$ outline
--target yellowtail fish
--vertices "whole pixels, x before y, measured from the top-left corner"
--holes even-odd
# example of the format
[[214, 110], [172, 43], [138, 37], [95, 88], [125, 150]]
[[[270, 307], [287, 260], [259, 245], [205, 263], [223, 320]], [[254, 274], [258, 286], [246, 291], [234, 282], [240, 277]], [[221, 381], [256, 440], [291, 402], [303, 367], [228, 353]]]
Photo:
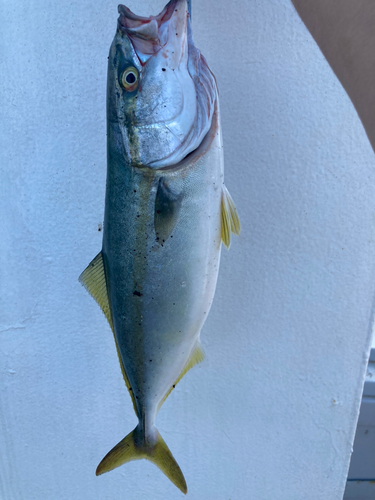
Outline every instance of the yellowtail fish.
[[239, 235], [240, 225], [235, 206], [224, 184], [223, 169], [223, 153], [217, 88], [215, 79], [202, 55], [193, 43], [186, 0], [171, 0], [159, 15], [147, 18], [138, 16], [120, 4], [117, 32], [109, 52], [107, 95], [108, 165], [102, 250], [80, 276], [80, 281], [101, 307], [113, 331], [123, 375], [139, 421], [138, 426], [107, 454], [97, 468], [97, 476], [129, 461], [145, 458], [156, 464], [183, 493], [188, 492], [185, 479], [176, 461], [155, 426], [156, 415], [165, 400], [183, 375], [204, 357], [200, 342], [200, 332], [209, 312], [214, 295], [219, 267], [221, 241], [229, 248], [232, 232]]

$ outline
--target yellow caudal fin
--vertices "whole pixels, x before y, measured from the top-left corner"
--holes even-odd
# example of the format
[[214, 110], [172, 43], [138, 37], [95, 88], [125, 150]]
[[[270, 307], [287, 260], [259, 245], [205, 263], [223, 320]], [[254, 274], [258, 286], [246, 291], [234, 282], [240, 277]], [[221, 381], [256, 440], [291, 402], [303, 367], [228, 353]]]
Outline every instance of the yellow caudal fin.
[[155, 437], [152, 444], [145, 441], [144, 432], [137, 427], [130, 433], [111, 450], [103, 459], [100, 463], [96, 471], [96, 475], [100, 475], [116, 468], [132, 460], [147, 459], [156, 465], [168, 478], [177, 487], [185, 494], [187, 493], [187, 487], [185, 479], [181, 470], [165, 442], [155, 428]]
[[241, 227], [235, 204], [228, 191], [224, 184], [223, 184], [221, 203], [221, 237], [224, 245], [229, 249], [231, 241], [231, 233], [238, 235], [240, 234]]
[[[101, 251], [91, 262], [79, 277], [79, 281], [99, 305], [108, 321], [114, 335], [114, 331], [110, 304], [107, 287], [105, 271], [102, 253]], [[116, 340], [115, 335], [114, 337], [119, 361], [124, 380], [127, 387], [133, 403], [134, 410], [137, 414], [134, 396], [130, 388], [130, 384], [122, 363], [120, 354]]]

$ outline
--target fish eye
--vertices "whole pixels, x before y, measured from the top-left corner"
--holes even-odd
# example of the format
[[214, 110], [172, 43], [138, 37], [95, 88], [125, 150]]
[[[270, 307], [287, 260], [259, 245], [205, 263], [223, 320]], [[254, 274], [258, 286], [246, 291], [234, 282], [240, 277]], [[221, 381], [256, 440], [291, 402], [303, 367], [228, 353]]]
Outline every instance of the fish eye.
[[139, 78], [137, 69], [134, 67], [130, 67], [123, 71], [123, 72], [120, 79], [121, 83], [121, 84], [125, 90], [129, 91], [133, 91], [137, 88], [138, 84], [138, 80]]

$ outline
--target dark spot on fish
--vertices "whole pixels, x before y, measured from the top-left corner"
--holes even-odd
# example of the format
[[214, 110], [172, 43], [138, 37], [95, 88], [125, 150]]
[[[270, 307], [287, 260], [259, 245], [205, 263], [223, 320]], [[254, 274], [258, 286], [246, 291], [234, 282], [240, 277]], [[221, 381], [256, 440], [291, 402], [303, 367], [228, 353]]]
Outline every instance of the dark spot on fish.
[[171, 235], [171, 238], [173, 238], [173, 235]]
[[134, 190], [134, 194], [135, 193], [138, 191]]
[[175, 305], [175, 303], [172, 304]]
[[139, 216], [141, 215], [137, 215], [137, 218], [141, 217]]
[[132, 391], [132, 388], [130, 386], [129, 391]]
[[178, 33], [176, 33], [176, 36], [178, 36]]
[[156, 213], [159, 214], [161, 213], [161, 210], [156, 210]]
[[148, 360], [151, 362], [152, 362], [152, 359]]
[[166, 69], [164, 68], [162, 68], [162, 71], [166, 71]]
[[173, 388], [175, 388], [175, 385], [173, 385]]
[[138, 396], [134, 396], [136, 397], [137, 400], [138, 398]]

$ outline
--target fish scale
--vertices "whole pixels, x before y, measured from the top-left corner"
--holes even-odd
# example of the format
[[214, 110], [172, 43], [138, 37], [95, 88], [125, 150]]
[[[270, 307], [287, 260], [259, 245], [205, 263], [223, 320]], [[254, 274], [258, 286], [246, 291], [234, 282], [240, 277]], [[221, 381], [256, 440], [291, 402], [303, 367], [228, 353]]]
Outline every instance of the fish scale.
[[[232, 233], [239, 234], [240, 226], [235, 206], [224, 184], [223, 150], [216, 82], [203, 57], [195, 47], [192, 39], [186, 0], [171, 0], [159, 16], [138, 17], [123, 6], [119, 6], [120, 18], [108, 61], [107, 109], [108, 164], [102, 250], [81, 275], [80, 280], [102, 309], [113, 331], [122, 371], [139, 421], [138, 426], [110, 451], [99, 464], [96, 474], [101, 474], [132, 460], [144, 458], [154, 462], [183, 493], [188, 492], [185, 479], [176, 461], [155, 426], [157, 412], [178, 382], [192, 366], [203, 360], [204, 356], [200, 343], [200, 333], [209, 312], [215, 292], [222, 242], [229, 248]], [[155, 108], [148, 109], [154, 100], [165, 102], [156, 114], [158, 122], [149, 124]], [[191, 88], [195, 88], [195, 108], [182, 104], [192, 100]], [[159, 55], [167, 47], [174, 48], [169, 57], [167, 50]], [[184, 137], [176, 138], [175, 130], [179, 130]], [[174, 129], [164, 126], [174, 121]], [[161, 38], [156, 38], [156, 24]]]

